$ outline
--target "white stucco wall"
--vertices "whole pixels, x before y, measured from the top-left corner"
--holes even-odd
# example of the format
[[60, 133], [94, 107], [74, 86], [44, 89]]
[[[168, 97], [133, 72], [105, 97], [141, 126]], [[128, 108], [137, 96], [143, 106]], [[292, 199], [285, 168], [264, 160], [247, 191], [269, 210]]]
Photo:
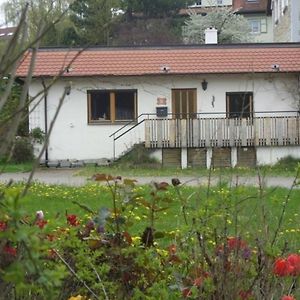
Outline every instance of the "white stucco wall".
[[[67, 159], [74, 160], [109, 158], [113, 158], [113, 140], [108, 136], [123, 125], [112, 124], [106, 125], [101, 124], [89, 125], [87, 107], [87, 90], [94, 89], [136, 89], [138, 101], [138, 116], [142, 113], [155, 113], [157, 97], [166, 97], [168, 109], [171, 113], [171, 89], [176, 88], [197, 88], [197, 109], [199, 113], [210, 113], [223, 112], [225, 117], [226, 107], [226, 92], [253, 91], [254, 111], [295, 110], [294, 101], [289, 89], [296, 84], [296, 76], [272, 73], [259, 75], [255, 74], [245, 75], [222, 75], [174, 76], [170, 75], [160, 76], [109, 78], [72, 78], [72, 87], [71, 94], [66, 97], [50, 138], [49, 147], [49, 160], [63, 160]], [[48, 94], [48, 129], [54, 115], [64, 88], [68, 81], [60, 80], [50, 90]], [[116, 152], [117, 156], [136, 142], [143, 141], [144, 128], [142, 124], [133, 131], [116, 141]], [[44, 100], [42, 99], [30, 116], [30, 128], [39, 127], [44, 130]], [[33, 96], [42, 89], [41, 81], [37, 79], [31, 84], [29, 96]], [[209, 83], [206, 91], [202, 90], [201, 83], [204, 79]]]
[[300, 159], [300, 147], [296, 146], [286, 146], [284, 147], [257, 147], [256, 151], [257, 159], [257, 164], [260, 165], [272, 165], [276, 164], [279, 160], [288, 156], [291, 156], [297, 159]]
[[[252, 19], [253, 20], [260, 22], [266, 22], [266, 32], [255, 33], [251, 34], [254, 43], [269, 43], [273, 42], [273, 23], [272, 16], [268, 16], [264, 14], [251, 14], [249, 15], [245, 14], [243, 15], [247, 20], [249, 23]], [[261, 25], [261, 29], [262, 31], [262, 26], [264, 25]]]

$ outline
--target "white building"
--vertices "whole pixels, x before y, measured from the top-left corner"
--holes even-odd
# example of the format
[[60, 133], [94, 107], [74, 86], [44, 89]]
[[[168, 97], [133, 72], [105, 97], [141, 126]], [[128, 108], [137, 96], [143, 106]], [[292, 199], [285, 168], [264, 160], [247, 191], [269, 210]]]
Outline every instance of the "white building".
[[272, 0], [272, 10], [274, 29], [274, 42], [300, 42], [300, 0]]
[[[299, 96], [300, 44], [247, 44], [245, 45], [213, 45], [148, 48], [96, 48], [83, 51], [76, 59], [72, 60], [79, 52], [75, 49], [42, 49], [38, 52], [34, 76], [29, 92], [31, 100], [30, 128], [40, 127], [45, 132], [49, 131], [65, 87], [71, 85], [71, 92], [67, 93], [53, 128], [44, 160], [51, 162], [62, 160], [92, 160], [117, 157], [137, 143], [143, 143], [146, 148], [151, 148], [164, 165], [171, 163], [170, 157], [183, 167], [196, 165], [209, 166], [226, 166], [264, 164], [271, 164], [288, 155], [300, 158]], [[26, 77], [30, 55], [28, 55], [18, 70], [18, 77]]]

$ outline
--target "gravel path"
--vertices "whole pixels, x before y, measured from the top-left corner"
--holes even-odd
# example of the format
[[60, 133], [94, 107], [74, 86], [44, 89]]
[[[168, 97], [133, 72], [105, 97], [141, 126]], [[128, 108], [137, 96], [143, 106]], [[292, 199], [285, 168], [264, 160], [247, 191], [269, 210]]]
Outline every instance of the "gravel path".
[[[50, 184], [54, 184], [74, 186], [79, 186], [84, 185], [91, 181], [91, 179], [83, 176], [75, 176], [77, 170], [71, 169], [48, 169], [46, 170], [40, 170], [36, 172], [34, 176], [34, 180], [43, 183]], [[264, 184], [269, 187], [280, 187], [289, 188], [292, 186], [294, 178], [288, 177], [268, 177], [264, 179]], [[23, 182], [27, 180], [29, 176], [29, 173], [2, 173], [0, 176], [0, 182], [9, 182], [11, 179], [15, 182]], [[208, 177], [206, 177], [179, 176], [180, 182], [191, 186], [202, 185], [207, 185], [208, 181]], [[258, 177], [233, 177], [231, 184], [236, 185], [259, 186], [259, 182]], [[172, 177], [159, 176], [151, 177], [133, 177], [131, 178], [136, 179], [138, 184], [148, 184], [154, 181], [159, 182], [165, 181], [170, 183]], [[211, 179], [211, 184], [215, 185], [219, 183], [220, 179], [216, 177]]]

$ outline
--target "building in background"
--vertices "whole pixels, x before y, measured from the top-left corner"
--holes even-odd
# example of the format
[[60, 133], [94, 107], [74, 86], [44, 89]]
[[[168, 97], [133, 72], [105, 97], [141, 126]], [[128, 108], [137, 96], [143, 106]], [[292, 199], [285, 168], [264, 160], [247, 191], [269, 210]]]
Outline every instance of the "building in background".
[[189, 6], [188, 9], [181, 10], [181, 14], [185, 15], [191, 12], [204, 15], [211, 10], [217, 7], [228, 7], [242, 15], [248, 20], [250, 29], [253, 36], [253, 42], [273, 42], [273, 26], [272, 21], [271, 0], [204, 0], [200, 1], [196, 1], [195, 4]]
[[274, 42], [300, 42], [300, 0], [272, 0], [272, 12], [274, 31]]
[[248, 20], [252, 35], [253, 35], [254, 42], [273, 42], [273, 32], [272, 15], [270, 1], [268, 0], [233, 0], [233, 10], [236, 10], [238, 14], [241, 14]]

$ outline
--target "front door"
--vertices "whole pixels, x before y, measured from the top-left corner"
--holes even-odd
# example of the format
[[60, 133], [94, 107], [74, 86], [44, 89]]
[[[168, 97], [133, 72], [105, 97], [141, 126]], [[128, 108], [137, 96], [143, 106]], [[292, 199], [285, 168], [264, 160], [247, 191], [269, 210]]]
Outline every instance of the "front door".
[[173, 89], [172, 92], [172, 108], [173, 118], [185, 119], [192, 118], [196, 118], [197, 108], [196, 89]]

